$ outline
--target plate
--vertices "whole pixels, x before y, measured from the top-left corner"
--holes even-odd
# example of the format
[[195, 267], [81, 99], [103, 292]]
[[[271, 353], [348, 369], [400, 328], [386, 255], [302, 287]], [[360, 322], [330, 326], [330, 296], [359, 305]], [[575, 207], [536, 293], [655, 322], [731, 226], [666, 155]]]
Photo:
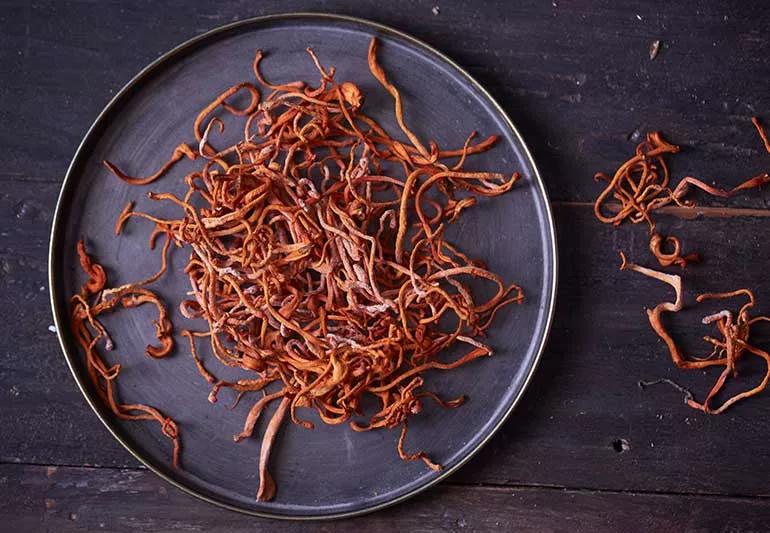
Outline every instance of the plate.
[[[404, 500], [450, 475], [483, 446], [506, 419], [522, 395], [542, 353], [555, 304], [556, 254], [554, 227], [544, 186], [524, 141], [502, 109], [476, 81], [443, 54], [402, 32], [360, 19], [320, 14], [292, 14], [249, 19], [218, 28], [176, 47], [143, 70], [120, 91], [94, 122], [76, 153], [63, 183], [52, 229], [49, 270], [53, 312], [62, 347], [75, 380], [98, 417], [129, 452], [163, 478], [191, 494], [221, 506], [261, 516], [302, 519], [340, 517], [371, 511]], [[130, 223], [123, 238], [114, 237], [112, 229], [118, 213], [129, 199], [161, 216], [164, 211], [145, 197], [147, 190], [178, 190], [171, 175], [148, 187], [131, 187], [112, 176], [100, 163], [105, 158], [134, 169], [156, 169], [178, 142], [191, 138], [192, 117], [217, 94], [234, 83], [251, 77], [251, 62], [256, 48], [266, 51], [263, 70], [268, 80], [317, 79], [317, 73], [305, 52], [310, 45], [325, 64], [337, 67], [336, 79], [354, 81], [366, 96], [364, 112], [379, 120], [389, 131], [397, 132], [390, 98], [368, 71], [365, 53], [372, 35], [381, 41], [379, 57], [390, 79], [402, 92], [407, 120], [419, 137], [436, 139], [440, 146], [461, 146], [470, 130], [502, 136], [493, 149], [473, 158], [470, 168], [522, 173], [522, 180], [507, 195], [482, 201], [448, 229], [447, 238], [471, 256], [481, 258], [506, 281], [522, 285], [527, 300], [500, 313], [487, 338], [496, 354], [452, 371], [427, 373], [425, 387], [451, 397], [465, 393], [470, 400], [457, 410], [428, 406], [410, 421], [408, 448], [423, 449], [445, 466], [441, 472], [430, 471], [421, 462], [403, 463], [395, 451], [398, 430], [355, 433], [345, 425], [331, 427], [318, 423], [313, 431], [284, 423], [271, 458], [271, 471], [278, 484], [278, 494], [272, 502], [257, 502], [259, 438], [233, 444], [231, 436], [239, 431], [250, 403], [246, 400], [230, 412], [225, 400], [213, 405], [206, 401], [208, 387], [198, 375], [183, 339], [177, 337], [177, 352], [159, 361], [142, 355], [151, 334], [151, 309], [139, 308], [104, 319], [115, 340], [122, 368], [118, 388], [121, 399], [154, 405], [178, 422], [183, 440], [183, 469], [170, 467], [170, 443], [153, 423], [120, 422], [102, 407], [86, 375], [84, 359], [68, 329], [68, 300], [82, 281], [74, 246], [85, 235], [90, 252], [106, 267], [112, 285], [136, 280], [157, 269], [158, 253], [147, 253], [148, 224]], [[168, 303], [178, 331], [185, 322], [173, 305], [187, 290], [186, 276], [176, 274], [185, 264], [187, 252], [179, 249], [171, 258], [171, 271], [154, 287]], [[193, 168], [192, 162], [182, 162], [171, 174], [180, 177]], [[269, 417], [264, 417], [255, 435], [261, 434]]]

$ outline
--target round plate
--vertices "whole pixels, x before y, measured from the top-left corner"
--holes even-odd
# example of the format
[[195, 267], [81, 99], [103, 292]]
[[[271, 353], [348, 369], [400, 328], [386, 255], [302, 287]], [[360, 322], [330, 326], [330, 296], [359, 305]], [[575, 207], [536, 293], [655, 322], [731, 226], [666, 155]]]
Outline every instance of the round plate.
[[[556, 254], [554, 228], [546, 193], [530, 153], [510, 120], [484, 89], [456, 64], [424, 43], [395, 30], [363, 20], [319, 14], [298, 14], [255, 18], [225, 26], [188, 41], [158, 59], [129, 82], [98, 117], [78, 149], [65, 178], [54, 219], [50, 252], [50, 283], [54, 317], [66, 359], [88, 402], [113, 435], [138, 459], [172, 484], [207, 501], [255, 515], [288, 518], [326, 518], [358, 514], [401, 501], [446, 477], [469, 459], [503, 423], [521, 396], [540, 357], [552, 318], [556, 279]], [[352, 80], [366, 96], [364, 111], [392, 132], [398, 132], [391, 98], [368, 72], [366, 57], [369, 40], [375, 34], [381, 41], [379, 57], [391, 81], [403, 92], [406, 120], [422, 139], [434, 139], [443, 147], [460, 147], [469, 131], [502, 136], [492, 151], [471, 158], [469, 168], [521, 173], [523, 178], [507, 195], [482, 201], [448, 229], [447, 238], [473, 257], [482, 259], [505, 280], [523, 286], [527, 301], [499, 312], [488, 339], [496, 354], [452, 371], [428, 373], [426, 388], [450, 398], [465, 393], [470, 400], [457, 410], [430, 406], [410, 421], [407, 449], [423, 449], [445, 466], [442, 472], [429, 471], [421, 462], [403, 463], [396, 454], [397, 430], [356, 433], [345, 425], [331, 427], [319, 422], [313, 431], [285, 423], [274, 447], [270, 468], [279, 488], [274, 502], [255, 502], [259, 437], [234, 445], [231, 436], [240, 430], [250, 403], [247, 398], [231, 412], [227, 390], [215, 406], [206, 401], [209, 387], [196, 371], [184, 339], [178, 337], [175, 355], [159, 361], [143, 356], [144, 346], [153, 338], [153, 310], [140, 307], [104, 318], [117, 346], [108, 358], [122, 362], [118, 388], [121, 399], [156, 406], [179, 423], [183, 447], [181, 470], [170, 468], [170, 444], [155, 423], [119, 421], [103, 408], [87, 378], [83, 356], [68, 331], [68, 301], [83, 281], [75, 253], [75, 242], [84, 235], [89, 250], [107, 270], [111, 285], [137, 280], [157, 270], [159, 255], [146, 249], [150, 226], [137, 218], [128, 224], [126, 234], [116, 239], [112, 229], [118, 213], [129, 199], [137, 201], [137, 209], [163, 216], [165, 207], [145, 198], [148, 190], [181, 192], [181, 177], [196, 164], [183, 161], [165, 178], [147, 187], [129, 186], [108, 173], [101, 163], [105, 157], [133, 173], [157, 168], [179, 142], [191, 139], [193, 117], [216, 95], [234, 83], [251, 78], [251, 61], [257, 48], [265, 50], [264, 73], [269, 81], [316, 80], [318, 75], [304, 50], [310, 45], [324, 64], [336, 66], [338, 80]], [[174, 307], [187, 290], [187, 277], [178, 274], [189, 252], [179, 249], [172, 257], [171, 269], [155, 287], [168, 304], [177, 330], [197, 325], [181, 317]], [[238, 129], [233, 123], [228, 130], [235, 139]], [[255, 435], [264, 431], [267, 415]]]

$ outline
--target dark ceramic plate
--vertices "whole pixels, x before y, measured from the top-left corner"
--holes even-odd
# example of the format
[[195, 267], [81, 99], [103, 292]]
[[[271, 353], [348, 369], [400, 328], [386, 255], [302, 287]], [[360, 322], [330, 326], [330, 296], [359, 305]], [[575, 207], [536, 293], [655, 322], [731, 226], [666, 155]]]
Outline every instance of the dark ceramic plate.
[[[466, 72], [435, 50], [398, 31], [361, 20], [317, 14], [261, 17], [219, 28], [179, 46], [142, 71], [109, 104], [86, 135], [65, 178], [54, 221], [50, 253], [50, 280], [53, 310], [64, 353], [75, 378], [93, 409], [112, 433], [135, 457], [173, 484], [203, 499], [237, 510], [271, 517], [318, 518], [358, 514], [398, 502], [446, 477], [469, 459], [503, 423], [524, 391], [542, 351], [554, 309], [556, 257], [553, 223], [543, 183], [522, 138], [499, 106]], [[126, 235], [116, 239], [111, 232], [118, 212], [129, 199], [137, 201], [138, 208], [163, 215], [162, 207], [144, 197], [147, 190], [180, 190], [173, 180], [194, 167], [184, 161], [166, 179], [148, 187], [130, 187], [109, 174], [100, 163], [104, 157], [137, 172], [157, 168], [178, 142], [191, 138], [192, 117], [221, 90], [252, 75], [250, 62], [257, 47], [267, 51], [263, 70], [270, 80], [318, 79], [304, 49], [310, 45], [325, 64], [337, 67], [337, 79], [355, 81], [366, 96], [364, 111], [395, 133], [391, 99], [367, 71], [366, 45], [374, 34], [381, 40], [380, 57], [388, 76], [403, 92], [407, 121], [422, 139], [433, 138], [442, 146], [461, 146], [468, 131], [501, 135], [501, 141], [490, 151], [473, 159], [472, 168], [521, 172], [523, 179], [511, 192], [468, 210], [447, 236], [473, 257], [483, 258], [503, 279], [523, 285], [527, 298], [524, 305], [508, 307], [500, 314], [488, 337], [496, 354], [451, 372], [429, 374], [427, 387], [450, 397], [465, 393], [470, 401], [455, 411], [429, 406], [411, 422], [407, 447], [423, 449], [446, 467], [437, 474], [419, 462], [405, 463], [396, 456], [396, 431], [353, 432], [346, 426], [328, 427], [319, 422], [312, 432], [286, 423], [275, 446], [270, 468], [279, 488], [274, 502], [256, 503], [258, 439], [234, 445], [231, 437], [240, 429], [250, 402], [244, 401], [233, 411], [226, 410], [227, 400], [214, 405], [206, 401], [208, 388], [197, 373], [184, 345], [171, 357], [156, 361], [142, 355], [151, 334], [151, 310], [140, 308], [105, 319], [118, 347], [109, 357], [118, 357], [123, 367], [118, 389], [123, 400], [156, 405], [180, 424], [183, 441], [183, 470], [170, 469], [170, 446], [155, 423], [127, 423], [115, 419], [99, 404], [87, 378], [83, 358], [68, 331], [68, 300], [82, 281], [75, 254], [75, 241], [85, 235], [90, 250], [107, 269], [112, 284], [136, 280], [157, 269], [158, 255], [146, 249], [150, 227], [138, 219], [128, 225]], [[180, 250], [172, 258], [171, 271], [155, 287], [167, 299], [177, 326], [186, 323], [173, 306], [186, 291], [186, 276], [172, 274], [181, 270], [188, 252]]]

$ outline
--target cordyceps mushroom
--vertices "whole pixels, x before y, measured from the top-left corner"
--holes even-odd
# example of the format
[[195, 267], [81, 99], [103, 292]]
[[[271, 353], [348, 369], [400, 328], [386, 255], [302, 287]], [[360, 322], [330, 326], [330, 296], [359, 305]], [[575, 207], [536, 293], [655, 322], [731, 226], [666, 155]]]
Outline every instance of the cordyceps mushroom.
[[[159, 299], [143, 286], [155, 282], [166, 270], [170, 242], [190, 251], [184, 271], [189, 280], [189, 295], [178, 307], [183, 317], [203, 324], [202, 332], [184, 329], [196, 369], [209, 388], [208, 399], [214, 404], [223, 388], [235, 392], [234, 405], [246, 394], [259, 393], [234, 441], [252, 438], [259, 417], [276, 406], [261, 441], [258, 500], [273, 499], [277, 485], [267, 469], [271, 450], [284, 419], [311, 430], [313, 424], [302, 417], [302, 409], [312, 409], [325, 424], [348, 424], [357, 431], [400, 427], [396, 450], [403, 461], [420, 461], [433, 470], [441, 467], [423, 451], [405, 452], [408, 419], [420, 413], [425, 397], [446, 408], [460, 407], [465, 397], [445, 400], [425, 388], [424, 374], [430, 371], [449, 371], [493, 354], [482, 338], [503, 306], [524, 301], [522, 288], [506, 282], [445, 239], [445, 228], [484, 200], [510, 191], [520, 174], [464, 170], [469, 158], [494, 146], [496, 135], [477, 141], [472, 131], [461, 148], [443, 148], [431, 140], [421, 139], [407, 126], [401, 95], [377, 61], [377, 41], [373, 38], [368, 51], [369, 70], [391, 97], [402, 140], [397, 140], [364, 112], [365, 96], [354, 82], [336, 82], [334, 68], [325, 68], [311, 50], [307, 50], [321, 77], [315, 88], [302, 81], [269, 83], [259, 70], [264, 55], [258, 51], [252, 64], [256, 83], [243, 82], [223, 91], [195, 117], [192, 130], [198, 151], [181, 142], [158, 172], [135, 178], [105, 162], [113, 173], [129, 184], [159, 186], [161, 178], [183, 157], [201, 162], [199, 168], [182, 179], [183, 193], [149, 192], [147, 198], [173, 206], [178, 215], [164, 218], [135, 210], [132, 201], [119, 213], [115, 233], [135, 218], [151, 224], [150, 247], [161, 233], [166, 235], [160, 272], [140, 282], [104, 290], [103, 271], [90, 261], [82, 261], [90, 282], [88, 292], [73, 302], [73, 319], [89, 362], [89, 372], [112, 392], [118, 370], [105, 368], [95, 344], [106, 333], [96, 321], [98, 313], [150, 302], [159, 308], [155, 329], [161, 345], [148, 347], [147, 354], [160, 358], [171, 352], [172, 326]], [[244, 117], [243, 138], [231, 147], [215, 148], [212, 139], [225, 128], [217, 112]], [[196, 344], [207, 343], [216, 362], [245, 371], [249, 378], [227, 381], [218, 378], [198, 352]], [[163, 415], [153, 416], [146, 408], [145, 414], [161, 422], [164, 434], [178, 444], [178, 430]], [[490, 285], [493, 295], [481, 301], [469, 287], [472, 280]], [[380, 403], [374, 413], [363, 415], [361, 399], [367, 394]], [[464, 345], [464, 353], [450, 362], [438, 357], [445, 349]], [[250, 97], [244, 107], [234, 107], [228, 100], [237, 93]]]
[[[750, 317], [749, 312], [755, 302], [753, 293], [747, 288], [729, 292], [700, 294], [695, 300], [699, 303], [710, 300], [723, 300], [743, 296], [748, 299], [735, 316], [730, 310], [722, 310], [704, 317], [702, 323], [715, 325], [722, 339], [708, 336], [703, 339], [714, 348], [706, 357], [696, 358], [686, 357], [663, 325], [662, 314], [680, 312], [683, 307], [682, 285], [680, 276], [660, 272], [628, 262], [621, 251], [621, 270], [631, 270], [668, 284], [674, 288], [676, 296], [675, 302], [664, 302], [647, 311], [650, 324], [658, 336], [665, 342], [673, 362], [679, 368], [685, 370], [702, 369], [714, 366], [724, 366], [723, 370], [703, 402], [696, 401], [690, 391], [667, 379], [642, 384], [668, 383], [685, 394], [685, 404], [708, 414], [720, 414], [737, 402], [762, 392], [770, 381], [770, 354], [754, 346], [749, 343], [751, 325], [764, 321], [770, 321], [770, 317], [762, 316]], [[734, 394], [717, 407], [712, 407], [712, 401], [723, 389], [729, 377], [737, 375], [737, 363], [747, 352], [764, 360], [766, 367], [766, 372], [760, 383], [748, 390]]]
[[[697, 254], [689, 254], [685, 256], [681, 256], [681, 244], [678, 238], [674, 236], [661, 237], [658, 233], [653, 233], [650, 239], [649, 246], [651, 252], [658, 261], [661, 266], [666, 266], [677, 265], [683, 268], [690, 262], [699, 262], [701, 257]], [[668, 245], [672, 248], [672, 252], [663, 252], [663, 245]]]
[[[603, 173], [597, 173], [593, 178], [598, 181], [606, 181], [607, 184], [594, 203], [594, 212], [597, 219], [604, 223], [618, 225], [627, 220], [634, 223], [647, 222], [652, 230], [656, 227], [648, 213], [677, 200], [669, 191], [670, 174], [664, 155], [678, 153], [680, 149], [663, 138], [660, 132], [647, 133], [646, 139], [637, 146], [634, 155], [620, 166], [611, 178]], [[604, 210], [605, 202], [611, 197], [620, 202], [621, 207], [616, 213], [606, 214]]]
[[[627, 221], [634, 223], [646, 222], [649, 226], [651, 236], [649, 246], [651, 252], [661, 266], [678, 265], [684, 269], [688, 263], [701, 261], [699, 254], [693, 253], [682, 256], [679, 238], [672, 236], [663, 237], [657, 233], [652, 213], [671, 204], [690, 208], [695, 207], [695, 202], [684, 199], [693, 187], [718, 198], [729, 198], [740, 192], [760, 187], [770, 182], [770, 175], [765, 172], [751, 178], [729, 190], [711, 186], [696, 178], [689, 176], [682, 178], [673, 191], [669, 185], [670, 175], [665, 155], [679, 153], [679, 147], [666, 141], [659, 132], [647, 133], [646, 139], [637, 146], [634, 155], [620, 166], [611, 178], [603, 173], [598, 173], [593, 177], [597, 181], [604, 181], [608, 183], [594, 202], [594, 212], [597, 219], [603, 223], [617, 225]], [[752, 120], [766, 149], [770, 154], [770, 144], [759, 120], [755, 116]], [[667, 253], [662, 250], [663, 245], [670, 245], [674, 250]], [[607, 206], [609, 198], [616, 200], [618, 204]], [[613, 208], [611, 212], [607, 212], [608, 206]]]
[[[95, 262], [87, 253], [83, 240], [76, 244], [81, 266], [89, 277], [83, 285], [79, 293], [71, 299], [70, 324], [74, 337], [85, 353], [88, 374], [98, 395], [111, 411], [122, 420], [154, 420], [160, 424], [162, 433], [173, 442], [172, 465], [178, 467], [180, 460], [181, 447], [178, 429], [175, 422], [155, 408], [147, 405], [136, 403], [120, 403], [116, 398], [115, 384], [121, 368], [120, 364], [108, 367], [97, 347], [100, 341], [105, 340], [105, 350], [112, 350], [114, 346], [105, 328], [99, 321], [99, 316], [105, 313], [112, 312], [121, 307], [128, 308], [149, 302], [155, 305], [159, 312], [159, 319], [156, 323], [156, 333], [161, 343], [160, 348], [151, 345], [147, 347], [146, 355], [160, 359], [169, 354], [173, 345], [171, 334], [171, 323], [166, 317], [165, 307], [152, 291], [132, 285], [123, 287], [117, 295], [111, 298], [103, 299], [107, 279], [103, 267]], [[165, 262], [162, 271], [165, 271]]]

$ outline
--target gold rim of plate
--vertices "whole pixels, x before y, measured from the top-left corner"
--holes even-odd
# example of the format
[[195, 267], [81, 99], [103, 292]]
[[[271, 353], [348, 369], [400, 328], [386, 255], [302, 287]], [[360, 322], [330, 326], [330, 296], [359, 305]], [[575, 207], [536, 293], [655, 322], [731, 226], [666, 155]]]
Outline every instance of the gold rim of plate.
[[[551, 328], [555, 306], [558, 272], [558, 259], [554, 220], [547, 192], [537, 166], [524, 140], [507, 114], [490, 93], [463, 68], [441, 52], [421, 40], [394, 28], [361, 18], [327, 13], [299, 12], [252, 17], [215, 28], [181, 43], [146, 66], [127, 83], [110, 101], [94, 120], [77, 149], [65, 175], [55, 209], [51, 231], [48, 260], [48, 273], [49, 291], [54, 321], [60, 345], [70, 371], [85, 399], [96, 415], [116, 440], [137, 460], [162, 479], [186, 493], [222, 508], [262, 518], [306, 521], [338, 519], [357, 516], [380, 510], [402, 502], [434, 486], [447, 478], [469, 461], [497, 432], [507, 420], [526, 391], [542, 356]], [[347, 22], [357, 24], [386, 35], [395, 36], [429, 53], [455, 69], [491, 104], [519, 143], [534, 174], [534, 183], [543, 199], [553, 266], [552, 280], [545, 320], [544, 333], [537, 348], [533, 362], [520, 390], [497, 423], [481, 441], [455, 465], [442, 471], [437, 477], [391, 500], [359, 509], [340, 513], [301, 516], [274, 513], [241, 507], [212, 498], [176, 480], [146, 459], [131, 444], [124, 440], [108, 418], [102, 415], [98, 406], [99, 400], [91, 395], [86, 384], [77, 371], [73, 356], [69, 351], [61, 332], [69, 325], [59, 317], [66, 316], [66, 309], [62, 310], [58, 302], [57, 275], [53, 267], [54, 253], [58, 246], [58, 231], [62, 199], [73, 178], [74, 169], [82, 157], [88, 140], [110, 110], [138, 83], [169, 60], [193, 46], [214, 36], [244, 26], [303, 18], [315, 18], [321, 21]]]

